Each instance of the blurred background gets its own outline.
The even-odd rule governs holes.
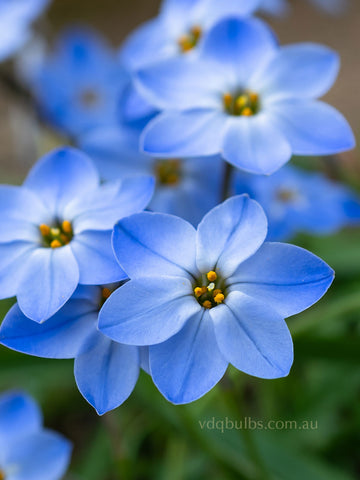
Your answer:
[[[298,236],[292,243],[303,246],[320,256],[336,270],[336,280],[326,297],[307,312],[289,319],[288,323],[294,339],[295,363],[288,378],[269,381],[253,378],[231,369],[216,388],[199,401],[187,406],[173,406],[163,399],[144,372],[129,401],[115,411],[99,418],[77,391],[72,374],[72,361],[51,361],[25,356],[0,347],[0,390],[21,387],[33,394],[43,406],[46,426],[60,431],[73,441],[75,446],[72,465],[67,480],[91,480],[144,479],[169,480],[236,479],[253,480],[348,480],[360,478],[360,229],[350,229],[329,237]],[[346,116],[359,139],[360,133],[360,2],[353,0],[350,9],[340,17],[329,16],[317,10],[305,0],[293,1],[293,10],[287,18],[267,18],[282,43],[313,41],[329,45],[340,53],[342,66],[338,80],[326,99]],[[116,48],[132,29],[158,12],[159,0],[101,0],[54,0],[41,26],[52,39],[63,27],[73,23],[89,24],[104,34]],[[40,154],[61,140],[48,130],[40,134],[36,119],[26,103],[4,86],[0,84],[0,183],[21,183],[29,168]],[[356,150],[331,159],[307,159],[304,166],[322,170],[349,184],[360,192],[360,152]],[[2,317],[11,304],[12,300],[0,302]]]

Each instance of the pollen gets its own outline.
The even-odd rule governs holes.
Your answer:
[[[109,288],[103,288],[102,291],[102,296],[105,300],[106,299],[110,297],[112,292],[111,291]]]
[[[182,53],[186,53],[190,51],[196,47],[198,43],[202,36],[202,29],[199,25],[195,25],[186,33],[180,36],[178,40],[178,44]]]
[[[230,109],[232,105],[233,101],[233,96],[228,92],[223,95],[223,102],[226,109]]]
[[[260,109],[260,102],[259,95],[251,90],[241,89],[234,93],[226,92],[223,96],[223,103],[224,109],[229,115],[236,116],[250,116],[254,115],[258,113]]]
[[[203,302],[202,306],[207,309],[211,309],[213,306],[211,302],[212,301],[207,300]]]
[[[63,246],[61,242],[59,240],[55,239],[56,240],[52,240],[50,244],[51,248],[56,249],[54,248],[59,248]]]
[[[252,116],[253,114],[253,112],[251,108],[247,107],[245,108],[244,108],[241,114],[243,116]]]
[[[217,275],[215,271],[209,271],[207,274],[207,279],[211,282],[212,282],[216,281],[217,277]]]
[[[202,295],[207,292],[207,288],[205,286],[203,287],[196,287],[194,290],[195,295],[197,298],[201,296]]]
[[[43,236],[47,236],[50,235],[51,230],[49,226],[45,224],[41,224],[39,227],[39,229],[41,233]],[[0,479],[1,480],[1,477]]]
[[[214,295],[214,301],[218,304],[222,303],[224,301],[225,297],[222,293],[218,293],[215,297]]]
[[[72,233],[72,226],[70,222],[71,221],[65,220],[62,223],[62,229],[65,234],[68,233]]]

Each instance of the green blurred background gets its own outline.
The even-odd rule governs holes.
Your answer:
[[[72,361],[50,361],[22,355],[0,347],[0,391],[10,388],[23,388],[35,396],[43,407],[46,426],[62,432],[74,442],[73,461],[66,480],[153,480],[243,479],[248,480],[348,480],[360,478],[360,229],[344,231],[332,237],[299,236],[292,242],[305,247],[319,255],[336,270],[336,279],[328,294],[314,308],[288,320],[295,344],[295,363],[288,378],[270,381],[260,380],[230,369],[218,386],[201,400],[186,406],[173,406],[161,397],[147,375],[143,373],[133,394],[123,406],[100,418],[77,391],[72,372]],[[339,18],[328,17],[316,11],[304,0],[297,0],[290,18],[270,21],[282,43],[298,41],[316,41],[328,44],[340,52],[342,59],[342,69],[337,84],[326,98],[349,118],[358,138],[360,131],[360,29],[360,3],[353,0],[351,11]],[[53,135],[40,129],[32,112],[19,100],[0,87],[0,182],[20,183],[36,157],[59,140]],[[88,23],[99,29],[116,47],[137,24],[156,14],[159,2],[151,0],[55,0],[47,15],[46,30],[51,38],[68,23]],[[320,169],[360,190],[360,160],[358,150],[330,159],[297,159],[297,163],[307,168]],[[2,318],[12,302],[3,300],[0,305]]]

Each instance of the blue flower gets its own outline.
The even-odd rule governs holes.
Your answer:
[[[140,349],[136,347],[117,343],[112,341],[97,330],[98,315],[104,301],[119,287],[119,283],[105,286],[79,286],[72,297],[61,310],[43,324],[36,323],[24,316],[17,304],[12,307],[6,316],[0,328],[0,339],[2,344],[17,351],[40,357],[60,359],[75,358],[74,372],[77,385],[80,391],[85,398],[97,411],[101,415],[117,407],[127,399],[133,390],[139,376],[140,354]]]
[[[328,48],[313,44],[298,44],[279,48],[271,31],[261,22],[255,19],[245,21],[230,19],[215,26],[206,38],[199,60],[195,62],[184,58],[167,60],[140,71],[138,75],[138,85],[150,101],[164,111],[147,125],[143,134],[142,145],[145,152],[162,157],[212,155],[221,153],[225,160],[246,171],[258,174],[270,174],[277,170],[291,158],[292,154],[307,155],[322,155],[331,154],[353,148],[355,141],[352,131],[343,116],[332,107],[315,99],[327,92],[335,80],[339,66],[338,56]]]
[[[60,480],[66,471],[70,460],[72,447],[70,443],[58,433],[45,429],[42,425],[42,415],[35,401],[23,392],[10,391],[0,395],[0,478],[7,480]]]
[[[333,279],[333,271],[322,260],[305,250],[291,245],[278,243],[264,243],[267,232],[267,221],[261,206],[244,195],[233,197],[209,212],[195,230],[190,224],[175,216],[146,212],[123,219],[115,227],[113,239],[114,250],[119,261],[131,280],[113,294],[105,303],[99,317],[99,329],[113,340],[132,345],[149,345],[149,367],[154,382],[165,397],[175,404],[188,403],[202,396],[220,380],[230,362],[237,368],[251,375],[264,378],[276,378],[288,375],[293,359],[292,340],[284,318],[299,313],[317,301],[328,289]]]
[[[85,28],[74,28],[65,31],[60,37],[55,51],[43,60],[37,71],[33,76],[33,91],[42,113],[53,125],[65,132],[76,136],[95,127],[116,124],[119,98],[128,80],[128,76],[116,57],[102,38],[92,31]]]
[[[119,52],[121,61],[129,71],[134,71],[146,65],[154,63],[162,59],[177,56],[194,50],[202,41],[204,35],[213,25],[230,16],[245,17],[251,15],[259,5],[260,0],[249,0],[245,1],[233,0],[164,0],[159,16],[145,23],[136,29],[127,39]]]
[[[119,52],[121,63],[131,75],[140,68],[156,62],[165,58],[177,57],[184,53],[193,57],[208,30],[219,21],[231,15],[242,17],[250,15],[258,7],[260,0],[248,0],[244,1],[234,0],[164,0],[160,13],[157,17],[145,23],[136,29],[127,39]],[[124,92],[120,105],[120,111],[125,122],[134,122],[144,119],[149,119],[158,112],[132,81],[129,81],[128,87]]]
[[[0,234],[0,298],[17,296],[19,306],[25,315],[38,322],[48,319],[71,297],[78,284],[97,284],[110,283],[126,277],[117,264],[111,249],[111,231],[115,222],[122,217],[142,210],[150,200],[153,188],[153,178],[141,177],[100,185],[98,173],[88,157],[79,151],[69,148],[62,148],[47,154],[31,170],[23,186],[0,185],[0,208],[2,223]]]
[[[287,166],[269,177],[248,175],[236,172],[234,178],[234,193],[247,193],[262,205],[269,221],[268,241],[283,241],[289,239],[299,232],[307,232],[311,234],[331,234],[346,226],[355,225],[360,225],[360,200],[354,193],[344,186],[327,179],[323,174],[306,172],[294,167]]]
[[[91,132],[83,137],[80,142],[81,147],[92,158],[98,169],[102,178],[106,180],[127,176],[142,175],[153,175],[156,180],[156,187],[154,195],[148,207],[150,210],[178,215],[196,226],[203,216],[221,200],[221,194],[224,162],[218,157],[206,157],[183,159],[178,158],[170,159],[159,159],[145,155],[139,152],[139,132],[133,129],[116,127],[112,128],[105,127]]]
[[[31,33],[30,25],[43,11],[50,2],[50,0],[0,0],[0,61],[6,60],[10,56],[18,50],[29,40]]]

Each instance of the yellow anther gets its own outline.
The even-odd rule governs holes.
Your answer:
[[[222,294],[222,290],[220,289],[215,289],[213,292],[214,297],[218,294]]]
[[[232,105],[233,101],[233,95],[232,97],[231,93],[225,93],[223,96],[223,102],[226,109],[230,109]]]
[[[0,470],[0,480],[5,480],[5,473],[4,475],[3,471]]]
[[[68,236],[64,234],[60,234],[60,239],[63,244],[67,244],[71,241],[70,240]]]
[[[43,236],[47,236],[50,235],[51,231],[50,227],[49,226],[45,224],[41,224],[39,227],[39,229],[41,233]]]
[[[252,116],[253,114],[253,110],[251,108],[247,107],[246,108],[245,107],[241,113],[241,115],[246,116]]]
[[[240,109],[246,106],[248,102],[248,97],[245,95],[240,95],[236,100],[236,106],[239,110]]]
[[[51,228],[51,230],[50,231],[52,236],[59,236],[61,232],[59,228]]]
[[[204,308],[208,309],[212,308],[213,305],[212,304],[209,300],[205,300],[207,301],[204,301],[202,305],[203,305]]]
[[[52,241],[50,245],[52,249],[58,248],[63,246],[59,240],[56,239]]]
[[[111,290],[107,288],[103,288],[102,291],[102,296],[105,300],[106,299],[110,297],[112,292],[111,291]]]
[[[204,287],[196,287],[194,290],[195,295],[197,298],[201,296],[204,293],[203,288]]]
[[[67,220],[64,220],[62,223],[62,229],[64,233],[72,233],[72,227],[71,223]]]
[[[257,93],[251,92],[249,94],[250,101],[253,103],[257,103],[259,99],[259,95]]]
[[[197,26],[192,27],[191,32],[196,39],[199,39],[202,34],[202,28],[200,26],[196,25]]]
[[[210,282],[214,282],[217,278],[217,275],[215,271],[209,271],[207,274],[207,278]]]
[[[215,297],[214,295],[214,301],[219,304],[220,303],[222,303],[224,301],[225,297],[222,293],[218,293]]]

